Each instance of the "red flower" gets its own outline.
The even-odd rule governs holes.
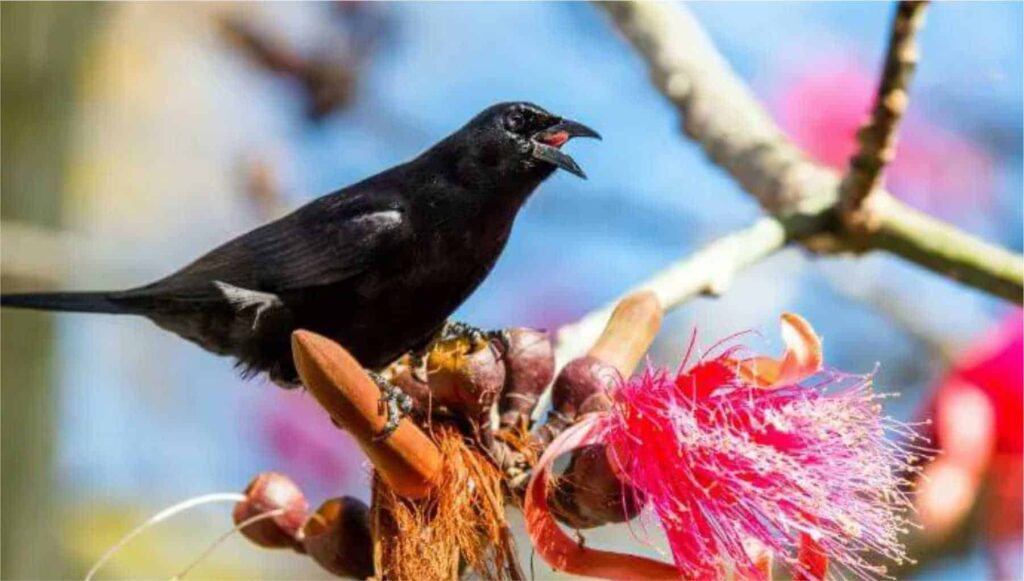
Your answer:
[[[978,499],[984,481],[988,481],[989,495],[982,513],[985,532],[991,544],[996,576],[1000,578],[1020,578],[1022,573],[1019,553],[1024,517],[1022,513],[1024,481],[1022,474],[1022,453],[1024,446],[1021,421],[1024,414],[1024,361],[1024,311],[1017,310],[1008,316],[995,328],[964,354],[938,386],[925,414],[935,418],[931,444],[943,453],[926,467],[916,502],[927,534],[941,538],[947,536],[963,519]],[[1010,547],[1009,551],[1002,551],[1002,545]]]
[[[555,553],[555,567],[569,565],[575,573],[616,577],[614,567],[599,571],[587,570],[588,555],[568,555],[534,502],[541,500],[547,471],[553,456],[578,444],[606,443],[610,459],[625,481],[647,498],[668,538],[678,576],[685,578],[720,578],[732,573],[760,579],[770,574],[764,554],[776,554],[798,577],[823,578],[828,561],[861,578],[885,572],[865,561],[864,553],[873,552],[897,561],[905,557],[898,536],[906,527],[907,499],[899,492],[899,474],[914,457],[887,438],[888,433],[910,438],[914,435],[904,426],[880,414],[879,396],[873,392],[870,377],[821,372],[821,343],[809,325],[797,315],[783,315],[783,335],[788,348],[781,360],[740,357],[740,348],[734,347],[677,374],[650,369],[612,392],[613,411],[584,420],[553,443],[536,469],[526,506],[530,533],[543,557]],[[665,571],[651,568],[653,576],[665,576]]]

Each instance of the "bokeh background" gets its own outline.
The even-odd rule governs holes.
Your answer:
[[[644,65],[594,8],[584,3],[2,4],[2,283],[5,291],[45,288],[95,289],[132,286],[168,273],[214,245],[318,196],[411,157],[496,101],[526,99],[596,127],[605,140],[570,145],[590,181],[559,173],[543,186],[520,215],[508,249],[492,276],[457,315],[482,327],[525,325],[553,329],[595,308],[701,244],[753,221],[760,209],[678,131],[679,118],[647,80]],[[259,471],[278,469],[297,479],[313,502],[344,493],[367,499],[367,469],[355,447],[304,394],[238,378],[231,365],[137,318],[2,312],[2,578],[80,577],[103,551],[144,517],[177,500],[207,492],[240,490]],[[968,409],[945,426],[972,426],[973,476],[933,493],[925,512],[938,524],[913,539],[921,563],[897,570],[900,576],[924,579],[1021,578],[1021,311],[887,256],[817,260],[792,248],[745,272],[721,300],[695,299],[671,315],[651,356],[656,363],[675,363],[695,326],[704,346],[738,330],[758,330],[757,347],[777,349],[776,318],[783,309],[803,313],[824,337],[828,363],[858,373],[878,368],[878,385],[902,394],[887,411],[907,421]],[[1019,252],[1022,245],[1022,3],[937,3],[920,37],[923,52],[897,157],[888,176],[889,189],[911,204]],[[870,107],[894,7],[886,3],[699,3],[691,6],[732,65],[796,141],[820,161],[842,169],[853,148],[853,133]],[[199,509],[145,533],[100,573],[104,577],[169,577],[230,526],[228,505]],[[299,556],[259,550],[235,538],[192,573],[196,577],[320,578],[325,575]],[[639,546],[626,527],[600,530],[596,543],[621,548]],[[537,576],[550,575],[538,560]]]

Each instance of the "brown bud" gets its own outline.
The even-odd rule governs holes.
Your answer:
[[[274,510],[284,509],[284,513],[269,519],[257,521],[241,529],[242,534],[259,546],[270,548],[299,548],[300,529],[309,509],[308,503],[298,486],[286,476],[275,472],[266,472],[258,475],[249,484],[244,493],[247,499],[236,504],[233,513],[233,521],[238,525],[250,519]]]
[[[643,498],[633,489],[622,484],[607,458],[605,445],[592,445],[575,452],[565,473],[559,478],[549,501],[552,511],[558,519],[575,528],[582,529],[595,527],[600,525],[627,521],[638,515],[644,504]],[[578,415],[606,411],[611,405],[611,400],[602,390],[587,397],[577,411]]]
[[[554,412],[537,436],[548,442],[582,414],[607,410],[612,405],[607,393],[617,378],[628,378],[648,349],[660,327],[662,311],[658,298],[650,291],[641,291],[624,298],[616,307],[602,334],[585,356],[570,362],[560,373],[551,395]],[[645,502],[639,493],[621,482],[610,463],[604,445],[593,445],[575,453],[566,472],[560,477],[549,500],[555,514],[562,521],[577,528],[588,528],[608,523],[622,522],[637,516]]]
[[[383,439],[377,438],[386,424],[386,416],[379,411],[380,391],[357,361],[341,346],[327,338],[305,330],[297,330],[292,335],[292,349],[297,369],[307,389],[330,414],[334,421],[352,435],[373,464],[378,473],[397,494],[407,498],[421,498],[431,490],[440,471],[442,460],[436,445],[408,418],[403,418],[395,431]]]
[[[528,417],[532,412],[541,394],[553,378],[555,361],[552,344],[547,334],[540,331],[524,328],[507,329],[508,350],[503,356],[506,374],[503,394],[499,404],[500,423],[501,427],[510,427],[517,424],[521,418]]]
[[[464,339],[460,338],[438,343],[431,350],[427,358],[428,381],[435,403],[460,413],[482,425],[487,423],[490,411],[505,382],[505,368],[497,348],[490,342],[483,342],[475,345]]]
[[[586,401],[596,395],[602,395],[615,386],[615,382],[619,375],[615,368],[592,356],[588,355],[573,360],[563,368],[555,382],[552,394],[552,408],[563,416],[571,420],[576,418]]]
[[[555,516],[573,528],[582,529],[630,520],[638,515],[644,503],[638,492],[622,484],[610,464],[606,456],[606,447],[602,445],[591,445],[575,452],[565,474],[561,476],[549,499],[550,505]]]
[[[350,497],[339,497],[324,502],[306,522],[302,529],[304,550],[321,566],[334,575],[364,579],[371,577],[374,573],[373,554],[373,543],[371,534],[369,510],[368,506],[360,500]]]

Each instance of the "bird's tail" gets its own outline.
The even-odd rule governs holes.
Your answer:
[[[49,293],[0,294],[0,306],[39,310],[119,314],[129,314],[135,312],[130,306],[112,298],[119,293],[107,292],[55,292]]]

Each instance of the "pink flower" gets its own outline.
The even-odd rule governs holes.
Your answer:
[[[802,60],[802,66],[786,79],[773,107],[781,125],[797,144],[818,161],[841,171],[846,169],[857,147],[856,132],[868,120],[877,84],[877,72],[859,62],[850,53],[837,50]],[[918,207],[949,218],[961,218],[965,207],[977,213],[979,206],[991,205],[995,176],[994,162],[986,151],[965,137],[935,122],[917,117],[912,112],[901,128],[897,155],[887,173],[887,184],[897,196]],[[915,98],[916,87],[911,90],[911,99]]]
[[[996,578],[1020,578],[1022,573],[1019,551],[1024,529],[1022,490],[1024,486],[1022,419],[1024,412],[1024,311],[1015,310],[964,354],[936,387],[935,395],[925,411],[926,416],[934,417],[931,445],[942,450],[942,454],[926,466],[916,501],[926,533],[933,538],[946,538],[962,521],[981,496],[983,485],[987,483],[988,495],[980,512]]]
[[[868,578],[885,572],[865,559],[870,552],[899,562],[906,556],[898,537],[907,527],[908,500],[900,491],[902,472],[916,457],[889,438],[913,439],[911,429],[881,414],[880,396],[873,391],[870,377],[821,371],[821,344],[810,325],[797,315],[783,315],[783,336],[788,346],[783,358],[743,357],[740,347],[729,348],[679,373],[650,369],[612,391],[613,411],[584,421],[562,435],[571,440],[586,432],[580,443],[606,443],[609,458],[626,482],[646,497],[667,536],[678,575],[684,578],[721,578],[734,573],[753,578],[767,578],[771,572],[764,555],[776,555],[800,578],[822,578],[829,562],[857,577]],[[567,450],[558,439],[550,448]],[[551,459],[541,458],[541,473]],[[552,530],[540,542],[550,544]],[[530,493],[527,502],[528,522],[532,498]]]
[[[348,480],[362,475],[357,447],[348,435],[338,429],[311,396],[295,391],[272,390],[261,403],[263,409],[259,435],[275,458],[280,470],[303,482],[312,494],[331,494]]]

